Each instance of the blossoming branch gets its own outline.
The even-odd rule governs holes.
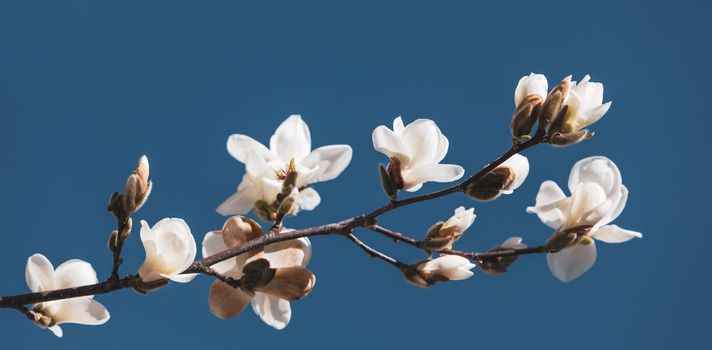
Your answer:
[[[93,296],[129,288],[144,295],[173,282],[188,283],[200,274],[216,279],[208,292],[210,311],[222,320],[238,316],[250,304],[254,312],[267,324],[277,329],[287,327],[291,317],[290,303],[308,295],[315,286],[315,273],[306,268],[313,252],[309,236],[342,235],[370,256],[381,260],[397,269],[406,281],[417,287],[429,287],[438,283],[468,279],[476,268],[491,274],[504,274],[520,255],[545,253],[550,272],[563,283],[575,279],[592,267],[596,258],[595,240],[611,243],[621,243],[643,235],[611,224],[624,210],[628,194],[618,167],[610,159],[600,156],[585,158],[573,165],[568,182],[569,196],[553,181],[543,182],[533,204],[525,212],[534,213],[554,232],[543,244],[528,248],[521,237],[510,237],[487,252],[472,252],[453,249],[457,242],[475,221],[474,208],[457,207],[451,217],[436,223],[423,223],[422,240],[379,225],[378,217],[401,207],[462,192],[473,201],[486,202],[512,193],[524,183],[529,172],[529,160],[519,153],[541,143],[565,148],[594,136],[587,128],[605,115],[612,103],[603,103],[603,84],[592,82],[587,74],[578,84],[568,76],[549,91],[546,76],[533,73],[520,79],[514,93],[515,109],[511,122],[512,147],[482,169],[458,183],[435,192],[398,198],[404,192],[416,193],[427,182],[449,183],[460,180],[467,171],[460,165],[443,163],[449,148],[449,140],[433,120],[419,119],[406,124],[400,116],[395,119],[391,128],[381,125],[372,132],[373,148],[387,157],[388,163],[379,167],[382,187],[388,203],[368,214],[355,216],[338,222],[300,229],[289,229],[284,226],[300,210],[315,210],[322,199],[314,187],[317,183],[336,179],[347,167],[353,155],[349,145],[322,146],[313,150],[309,128],[299,115],[292,115],[279,126],[269,141],[269,147],[246,135],[236,134],[228,137],[227,152],[245,165],[246,172],[235,192],[216,209],[219,213],[228,217],[222,228],[206,233],[202,241],[202,259],[195,260],[198,249],[189,225],[181,218],[166,218],[153,224],[140,220],[140,238],[146,253],[145,261],[136,273],[120,277],[121,251],[133,232],[133,218],[149,197],[152,188],[148,159],[143,155],[121,193],[113,192],[107,209],[116,218],[117,227],[109,236],[108,245],[113,262],[109,277],[100,283],[91,264],[74,258],[55,268],[45,255],[35,254],[27,259],[26,282],[32,293],[0,297],[0,307],[18,310],[39,327],[48,329],[61,338],[63,334],[61,323],[100,325],[109,321],[109,311]],[[422,260],[404,263],[361,241],[355,234],[356,229],[364,229],[410,246],[425,253]],[[265,226],[245,216],[249,211],[264,222]]]

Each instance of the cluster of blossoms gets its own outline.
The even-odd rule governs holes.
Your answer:
[[[316,276],[306,268],[312,253],[311,242],[305,237],[264,244],[196,270],[197,245],[189,226],[183,219],[165,218],[152,225],[141,220],[140,235],[147,256],[130,286],[139,293],[147,293],[171,282],[188,283],[201,272],[218,277],[209,290],[210,311],[217,317],[227,319],[240,314],[248,304],[265,323],[277,329],[286,327],[291,317],[290,302],[307,296],[315,286]],[[229,217],[220,230],[208,232],[202,242],[202,256],[206,258],[291,231],[282,227],[282,220],[303,210],[314,210],[322,200],[312,185],[339,177],[351,161],[352,149],[347,145],[329,145],[312,150],[310,129],[299,115],[292,115],[281,124],[270,139],[269,148],[248,136],[236,133],[227,139],[228,153],[245,165],[246,172],[235,193],[217,208],[218,213]],[[548,266],[555,277],[566,283],[578,277],[593,265],[597,254],[594,239],[610,243],[620,243],[643,235],[611,224],[622,212],[628,195],[618,168],[610,159],[598,156],[582,159],[573,166],[568,184],[571,195],[567,197],[555,182],[547,181],[541,185],[535,205],[525,210],[536,215],[555,232],[537,252],[546,252]],[[574,144],[593,136],[586,128],[601,118],[610,107],[610,102],[603,103],[603,86],[586,76],[578,83],[566,77],[549,92],[547,80],[543,75],[535,73],[522,77],[514,92],[515,109],[511,124],[515,152],[486,168],[487,172],[462,182],[457,189],[476,201],[491,201],[503,194],[511,194],[525,182],[530,170],[528,158],[517,153],[518,147],[534,141],[562,147]],[[379,166],[382,187],[392,204],[397,204],[399,191],[416,192],[427,182],[447,183],[461,179],[466,171],[461,165],[443,164],[450,142],[433,120],[418,119],[406,125],[401,117],[396,117],[391,128],[380,125],[372,133],[373,148],[388,157],[388,164]],[[474,209],[460,206],[450,218],[432,225],[421,240],[411,242],[428,253],[428,258],[411,264],[395,263],[409,283],[419,287],[429,287],[438,282],[468,279],[475,267],[492,274],[503,274],[527,247],[520,237],[511,237],[485,254],[475,255],[459,254],[452,247],[476,220]],[[117,218],[118,229],[111,234],[108,248],[114,253],[115,267],[109,282],[117,283],[121,248],[132,232],[132,216],[146,201],[151,191],[148,160],[144,155],[128,180],[123,193],[113,193],[108,209]],[[38,326],[50,329],[56,336],[62,336],[61,323],[73,323],[95,325],[104,323],[110,318],[107,309],[90,295],[38,303],[28,312]],[[27,284],[33,293],[98,284],[96,273],[89,263],[71,259],[55,269],[44,255],[36,254],[28,259],[26,270]],[[273,227],[267,232],[255,221],[242,215],[252,212]]]

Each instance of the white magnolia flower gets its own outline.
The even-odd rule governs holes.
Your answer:
[[[182,219],[172,218],[166,218],[159,221],[152,227],[145,221],[141,221],[140,236],[146,252],[146,258],[139,270],[139,274],[144,282],[153,282],[164,278],[177,282],[186,283],[192,280],[198,274],[180,274],[192,264],[195,258],[197,249],[195,241],[189,227]]]
[[[315,183],[334,179],[348,166],[352,157],[352,148],[347,145],[330,145],[311,150],[311,136],[308,126],[299,115],[292,115],[279,126],[270,140],[269,149],[249,136],[238,134],[231,135],[227,142],[227,150],[236,159],[246,165],[246,172],[235,194],[230,197],[217,208],[217,212],[224,215],[246,214],[259,199],[269,203],[275,202],[277,193],[281,192],[283,180],[280,176],[288,167],[292,160],[298,173],[296,188],[292,194],[297,205],[296,210],[313,210],[321,201],[319,194],[312,188],[307,186]]]
[[[236,279],[242,278],[246,273],[242,270],[246,265],[259,259],[266,259],[269,263],[269,268],[274,270],[274,277],[267,283],[252,290],[246,290],[242,288],[235,288],[221,281],[215,281],[211,288],[209,301],[211,312],[220,318],[226,319],[236,316],[250,303],[254,312],[267,324],[276,329],[282,329],[288,325],[291,317],[291,309],[290,302],[308,295],[315,283],[315,275],[305,268],[311,257],[311,244],[307,237],[266,245],[263,250],[257,250],[242,254],[234,258],[216,264],[211,267],[223,275]],[[263,232],[259,224],[247,218],[236,216],[227,220],[222,231],[212,231],[204,237],[202,253],[206,257],[263,236]]]
[[[603,84],[596,82],[590,82],[590,76],[586,74],[582,81],[578,82],[572,82],[572,86],[564,102],[568,107],[567,113],[564,121],[563,130],[567,132],[574,132],[582,129],[596,122],[607,112],[611,105],[611,101],[603,103]]]
[[[529,73],[531,74],[527,76],[524,76],[520,79],[516,88],[514,96],[515,106],[519,107],[522,102],[529,96],[533,95],[539,97],[540,102],[547,98],[548,90],[548,85],[546,77],[542,74]]]
[[[96,272],[89,263],[76,259],[66,261],[55,269],[49,260],[41,254],[34,254],[28,259],[25,274],[27,284],[31,291],[35,293],[94,284],[98,283]],[[109,313],[105,307],[90,296],[84,296],[61,300],[51,301],[35,304],[31,312],[35,318],[35,323],[42,328],[48,328],[58,337],[62,337],[63,332],[59,325],[65,323],[74,323],[88,325],[101,325],[108,321],[110,317]]]
[[[382,125],[374,130],[372,136],[374,148],[390,158],[398,158],[404,183],[403,189],[412,192],[421,188],[423,183],[430,181],[441,182],[449,182],[457,180],[463,176],[464,170],[461,166],[449,164],[439,164],[444,158],[448,150],[449,144],[448,140],[442,133],[434,121],[427,119],[417,119],[405,127],[401,117],[397,117],[393,123],[393,131]]]
[[[445,255],[435,259],[426,261],[416,266],[416,270],[427,276],[433,277],[436,280],[462,280],[470,278],[474,273],[470,270],[477,266],[471,263],[467,258],[455,255]]]
[[[625,206],[628,190],[622,183],[621,173],[615,164],[606,157],[596,156],[580,160],[573,166],[568,183],[572,196],[567,197],[554,181],[547,181],[542,184],[536,199],[536,206],[527,208],[527,212],[537,214],[541,221],[558,232],[571,228],[584,225],[592,226],[586,237],[575,244],[558,252],[547,255],[547,262],[552,273],[562,281],[567,282],[579,277],[594,264],[596,257],[596,245],[592,238],[608,243],[623,243],[635,237],[642,238],[642,233],[626,230],[610,223],[619,216]]]

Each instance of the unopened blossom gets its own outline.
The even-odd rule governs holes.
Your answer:
[[[482,257],[477,260],[477,265],[485,272],[496,275],[505,273],[513,262],[517,260],[518,255],[505,255],[507,256],[486,257]],[[494,252],[506,250],[516,250],[523,249],[527,247],[522,241],[523,241],[521,237],[510,237],[501,244],[489,251]]]
[[[453,216],[445,222],[439,222],[429,229],[423,242],[423,247],[432,251],[439,251],[445,249],[452,249],[452,244],[459,239],[466,230],[472,225],[475,220],[474,208],[465,209],[464,207],[460,206],[455,211]]]
[[[167,279],[177,282],[186,283],[192,280],[197,274],[180,274],[192,264],[195,258],[197,249],[195,241],[189,227],[182,219],[174,218],[166,218],[159,221],[151,228],[146,221],[141,221],[140,235],[146,252],[146,258],[139,270],[139,274],[143,282],[153,282],[163,279]]]
[[[623,185],[619,169],[610,159],[600,156],[581,159],[573,166],[568,183],[571,194],[568,198],[553,180],[542,183],[534,207],[527,208],[527,212],[536,213],[542,222],[557,231],[547,245],[553,250],[561,250],[547,255],[547,263],[552,273],[563,282],[568,282],[580,276],[594,264],[596,257],[596,247],[594,239],[609,243],[622,243],[636,237],[641,238],[642,233],[626,230],[610,223],[617,218],[625,207],[629,190]],[[578,232],[567,232],[573,230]]]
[[[404,276],[409,283],[419,287],[428,287],[438,282],[446,281],[463,280],[467,279],[473,275],[472,269],[477,266],[464,257],[453,255],[445,255],[435,259],[431,259],[420,262],[410,266],[405,272]]]
[[[431,181],[440,182],[449,182],[457,180],[463,176],[464,170],[461,166],[450,164],[440,164],[447,153],[449,145],[448,139],[442,133],[434,121],[427,119],[418,119],[405,126],[401,117],[396,117],[393,123],[393,130],[382,125],[373,130],[372,139],[374,148],[391,159],[391,165],[398,164],[394,171],[401,170],[395,176],[403,180],[399,189],[413,192],[421,188],[423,183]]]
[[[74,323],[88,325],[101,325],[108,321],[110,317],[109,313],[103,305],[95,300],[92,295],[39,303],[34,305],[30,313],[34,318],[35,323],[40,327],[49,329],[58,337],[62,337],[63,333],[60,325],[64,323]],[[31,291],[36,293],[95,284],[98,283],[96,272],[89,263],[76,259],[66,261],[55,269],[49,260],[41,254],[35,254],[28,258],[25,275],[27,284]]]
[[[209,299],[211,312],[221,319],[231,318],[241,313],[248,303],[252,306],[253,311],[267,324],[276,329],[283,329],[289,323],[291,316],[290,302],[308,295],[315,283],[315,277],[312,272],[305,268],[311,258],[311,243],[306,237],[282,242],[274,243],[221,262],[211,266],[214,270],[223,275],[241,281],[241,286],[237,288],[221,281],[215,281],[211,287]],[[222,230],[208,233],[204,238],[202,251],[204,258],[224,250],[235,247],[263,236],[263,230],[254,220],[235,215],[227,220]]]
[[[564,146],[575,143],[592,136],[593,134],[584,129],[599,120],[610,109],[611,101],[603,103],[603,92],[604,88],[602,83],[594,82],[589,81],[591,76],[587,75],[579,82],[571,82],[571,86],[568,94],[565,98],[564,103],[565,108],[553,121],[549,129],[550,143],[556,146]]]
[[[246,165],[246,172],[235,194],[222,203],[217,209],[218,214],[226,215],[245,214],[251,210],[259,200],[271,205],[283,188],[284,175],[292,163],[297,174],[296,184],[289,195],[293,196],[296,204],[292,214],[300,210],[313,210],[321,201],[319,194],[309,185],[334,179],[348,166],[352,157],[352,148],[347,145],[329,145],[312,150],[311,134],[307,125],[299,115],[291,115],[276,130],[269,143],[269,148],[249,136],[238,134],[231,135],[227,142],[227,150],[236,159]]]
[[[541,74],[532,73],[521,78],[515,90],[514,98],[515,106],[515,111],[512,118],[511,129],[513,137],[516,142],[520,142],[528,140],[532,127],[536,123],[539,109],[547,95],[548,86],[546,77]]]
[[[494,200],[502,194],[510,194],[524,183],[529,173],[529,164],[528,159],[524,156],[519,154],[515,154],[511,157],[474,183],[470,184],[465,191],[468,196],[479,201],[485,201]]]

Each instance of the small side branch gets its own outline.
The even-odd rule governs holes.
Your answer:
[[[378,258],[394,266],[402,271],[404,269],[408,267],[408,265],[397,260],[369,246],[360,240],[354,235],[350,233],[344,236],[352,241],[356,245],[364,251],[370,256],[374,258]]]

